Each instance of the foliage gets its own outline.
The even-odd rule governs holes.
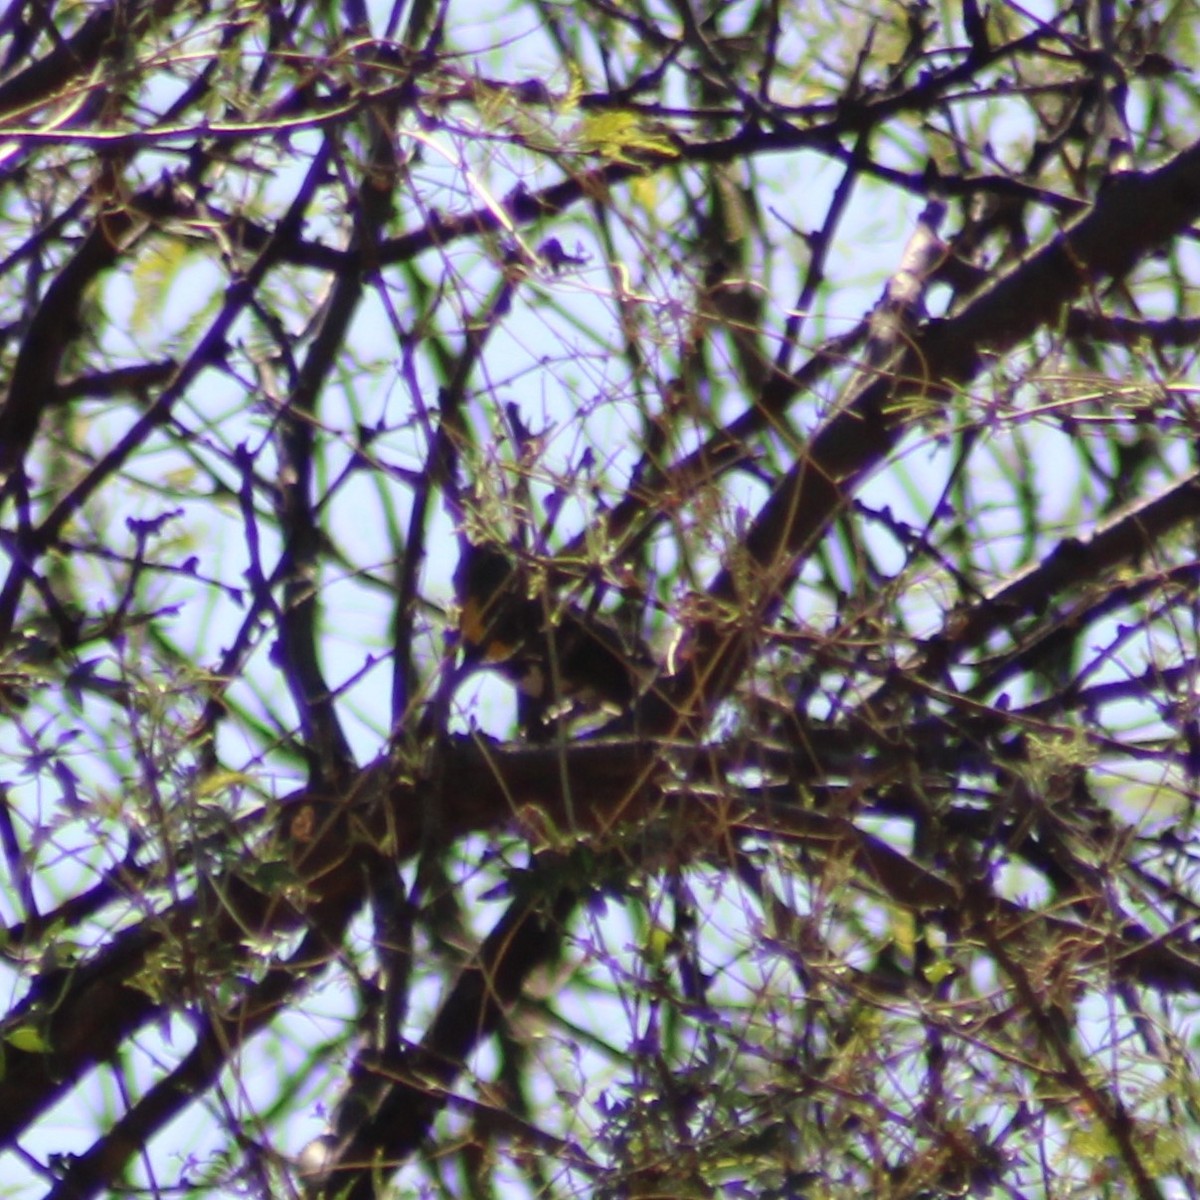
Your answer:
[[[3,852],[0,1172],[6,1195],[598,1196],[1196,1196],[1196,809],[1200,746],[1197,692],[1196,235],[1200,196],[1197,92],[1185,67],[1198,13],[1188,0],[1073,4],[568,3],[368,5],[24,1],[0,16],[1,329],[0,848]]]

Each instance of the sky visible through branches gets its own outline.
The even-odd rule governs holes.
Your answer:
[[[781,1196],[1197,1196],[1195,804],[1198,792],[1195,302],[1200,191],[1194,4],[621,4],[154,4],[15,5],[0,20],[0,475],[0,996],[0,1195],[26,1196]]]

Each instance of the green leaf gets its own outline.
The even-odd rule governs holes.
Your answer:
[[[32,1026],[22,1026],[5,1035],[5,1040],[16,1049],[28,1053],[44,1054],[49,1052],[50,1047],[40,1032]]]
[[[141,334],[153,330],[155,317],[165,308],[167,294],[172,283],[186,264],[192,252],[186,243],[176,240],[159,239],[136,263],[130,275],[134,293],[134,302],[130,319],[131,332]]]
[[[638,151],[674,157],[678,154],[668,139],[662,134],[648,127],[633,113],[622,111],[609,111],[586,115],[578,127],[575,141],[582,149],[618,161],[631,161],[630,155]]]

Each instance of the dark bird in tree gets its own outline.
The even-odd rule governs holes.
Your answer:
[[[516,686],[518,693],[518,721],[533,739],[548,735],[557,720],[602,710],[622,712],[633,702],[654,666],[652,658],[644,645],[626,645],[615,627],[556,594],[547,575],[497,547],[467,543],[455,574],[455,587],[460,609],[459,629],[467,661],[495,668]]]

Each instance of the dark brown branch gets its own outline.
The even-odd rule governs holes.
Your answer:
[[[520,995],[529,974],[558,952],[563,924],[578,901],[574,890],[562,887],[546,895],[531,895],[517,899],[489,934],[472,962],[463,970],[418,1047],[394,1061],[380,1061],[376,1067],[384,1093],[376,1111],[343,1132],[336,1130],[321,1167],[318,1196],[351,1200],[374,1200],[380,1170],[389,1175],[417,1149],[449,1098],[446,1090],[462,1070],[471,1051],[495,1032],[508,1009]]]
[[[110,1127],[87,1151],[70,1157],[57,1185],[47,1193],[47,1200],[87,1200],[115,1186],[132,1159],[141,1154],[152,1138],[212,1084],[245,1045],[320,975],[335,957],[337,942],[358,906],[343,903],[319,914],[313,929],[290,958],[273,962],[262,980],[248,988],[244,996],[221,1012],[208,1011],[200,1022],[194,1046],[179,1064],[145,1092],[135,1105]],[[218,1003],[214,995],[207,1000],[213,1010]]]
[[[1101,278],[1121,279],[1145,256],[1200,217],[1200,143],[1189,148],[1156,172],[1113,179],[1093,210],[983,291],[954,318],[926,323],[891,367],[868,381],[818,431],[807,450],[763,506],[744,541],[745,559],[722,572],[708,590],[713,613],[698,631],[690,669],[663,694],[651,693],[640,717],[642,728],[681,728],[698,713],[708,713],[745,669],[752,643],[746,634],[777,601],[781,588],[858,485],[894,447],[908,425],[900,400],[913,395],[915,405],[929,404],[977,377],[992,356],[1010,351],[1043,326],[1055,321],[1063,306]]]

